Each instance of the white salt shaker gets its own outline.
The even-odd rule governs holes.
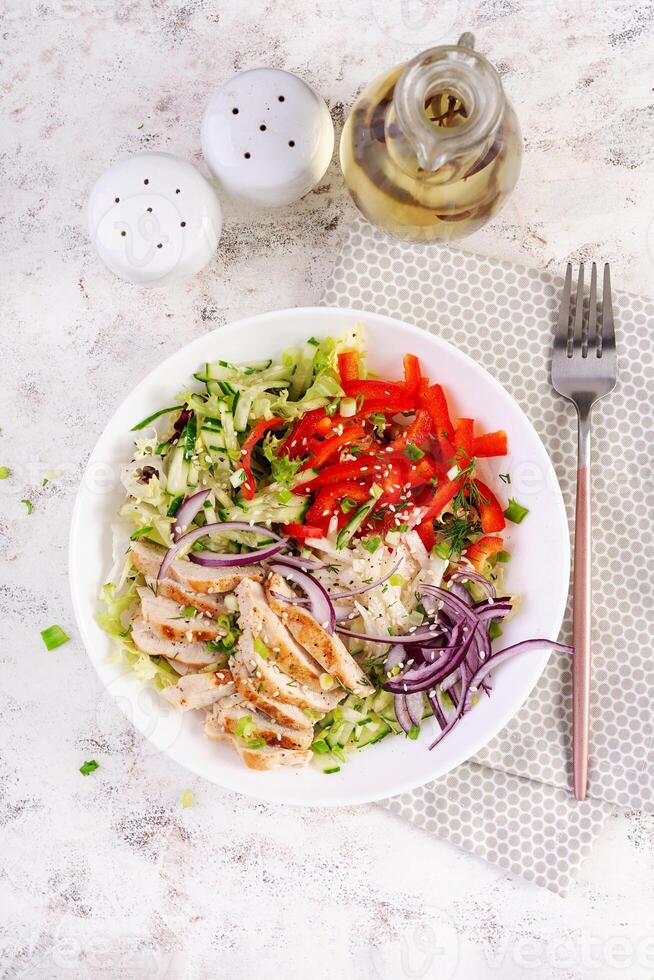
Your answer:
[[[221,231],[221,210],[215,191],[206,179],[188,162],[162,152],[145,152],[116,163],[103,173],[91,191],[88,212],[90,234],[102,259],[113,272],[124,280],[149,286],[161,286],[193,275],[206,265],[216,251]]]
[[[203,153],[209,169],[229,195],[261,206],[283,206],[301,198],[319,182],[330,163],[334,146],[334,129],[330,114],[324,102],[308,84],[295,75],[282,70],[262,68],[242,72],[218,88],[211,97],[204,116],[201,136]]]

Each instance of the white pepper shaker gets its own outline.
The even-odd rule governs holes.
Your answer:
[[[319,182],[329,165],[334,147],[334,129],[330,114],[324,102],[308,84],[294,74],[278,69],[262,68],[241,72],[216,90],[211,97],[204,116],[201,136],[203,153],[209,169],[230,196],[262,206],[283,206],[301,198]]]
[[[216,251],[221,231],[221,211],[217,196],[211,185],[190,163],[166,153],[146,152],[132,156],[113,165],[98,179],[90,195],[88,213],[90,234],[102,259],[114,273],[124,280],[148,286],[160,286],[189,277],[204,267]]]

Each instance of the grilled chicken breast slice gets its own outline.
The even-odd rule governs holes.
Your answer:
[[[310,748],[313,737],[312,729],[300,730],[278,724],[256,709],[238,694],[234,694],[215,703],[205,725],[205,733],[213,739],[225,733],[236,735],[238,723],[247,717],[251,722],[248,738],[261,738],[274,747],[299,750],[306,750]]]
[[[240,739],[228,736],[247,767],[254,770],[267,771],[282,767],[289,766],[304,767],[312,760],[313,753],[309,750],[302,751],[266,746],[259,749],[250,749],[245,746]]]
[[[167,577],[156,584],[157,595],[167,598],[179,603],[183,606],[193,605],[199,610],[214,617],[227,612],[222,596],[195,593],[181,583]],[[164,549],[139,539],[131,544],[131,557],[134,568],[143,575],[149,585],[155,585],[161,562],[165,553]]]
[[[273,573],[266,584],[266,596],[271,609],[278,617],[294,638],[326,672],[336,679],[347,689],[358,696],[365,697],[373,693],[374,689],[359,666],[338,636],[328,634],[309,612],[301,606],[284,602],[271,593],[293,595],[283,578]]]
[[[180,641],[214,641],[225,635],[225,630],[218,626],[216,622],[202,614],[187,616],[183,616],[183,607],[169,599],[154,594],[149,587],[138,588],[138,593],[141,600],[141,614],[144,620],[165,638]]]
[[[174,559],[168,571],[167,578],[181,584],[186,590],[203,595],[218,595],[233,591],[242,579],[250,578],[256,581],[263,581],[263,570],[258,566],[237,566],[222,569],[201,566],[184,559]],[[166,549],[141,541],[133,542],[131,548],[133,565],[147,578],[156,579]]]
[[[152,656],[161,656],[171,661],[178,661],[182,664],[197,668],[205,667],[214,662],[216,657],[215,653],[209,650],[205,643],[197,642],[181,642],[165,638],[150,624],[145,622],[140,616],[136,616],[132,621],[131,637],[138,649]]]
[[[285,704],[267,695],[260,687],[258,680],[252,677],[246,666],[240,660],[232,658],[230,665],[236,689],[241,698],[282,726],[286,726],[299,730],[312,730],[313,726],[310,717],[298,707],[292,704]]]
[[[244,579],[239,585],[235,592],[239,605],[239,625],[242,630],[249,630],[253,637],[259,636],[271,652],[270,660],[283,671],[302,684],[322,694],[320,679],[325,670],[297,643],[268,604],[263,588],[259,583]]]
[[[190,673],[180,678],[176,684],[161,691],[162,697],[175,707],[184,711],[209,707],[221,699],[225,699],[233,695],[235,689],[231,673],[226,669],[221,671],[202,673]]]

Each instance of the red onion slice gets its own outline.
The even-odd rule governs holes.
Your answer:
[[[493,598],[496,596],[496,590],[492,583],[482,575],[471,569],[463,568],[459,568],[453,572],[452,579],[467,580],[477,583],[484,588],[489,596]]]
[[[292,565],[288,564],[284,560],[271,563],[269,567],[271,571],[278,573],[304,590],[309,600],[312,614],[317,621],[329,634],[333,634],[336,620],[334,607],[330,597],[320,582],[310,575]]]
[[[413,693],[405,696],[405,700],[409,716],[414,725],[419,726],[421,725],[424,706],[423,693]]]
[[[211,489],[207,489],[198,491],[192,495],[185,498],[178,510],[175,516],[172,528],[172,537],[174,542],[178,541],[182,534],[191,523],[200,511],[211,493]]]
[[[394,711],[397,719],[403,731],[408,734],[412,727],[413,723],[409,714],[405,696],[397,694],[394,696],[393,703]]]
[[[157,581],[164,579],[171,564],[179,552],[185,547],[210,534],[234,530],[255,532],[273,538],[277,542],[250,553],[237,555],[231,554],[221,554],[209,551],[192,553],[188,558],[198,564],[214,567],[226,567],[252,564],[276,554],[287,546],[287,541],[278,534],[263,526],[240,521],[218,522],[195,528],[181,536],[166,553],[159,569]]]
[[[471,705],[472,698],[489,672],[521,652],[532,652],[536,650],[542,650],[543,646],[548,646],[553,650],[573,654],[573,647],[546,639],[532,639],[530,640],[522,641],[492,655],[488,661],[484,662],[462,687],[458,706],[446,725],[436,737],[429,747],[430,750],[436,746],[449,731],[451,731]]]
[[[316,570],[326,567],[330,562],[320,561],[311,559],[307,559],[290,555],[284,555],[284,563],[290,565],[303,571]]]
[[[432,630],[428,627],[418,627],[415,633],[404,635],[395,635],[379,636],[370,634],[351,631],[341,627],[337,627],[336,632],[354,639],[358,639],[369,642],[373,642],[392,645],[397,644],[405,645],[417,643],[424,644],[430,640],[430,638],[436,639],[439,634],[443,630]]]

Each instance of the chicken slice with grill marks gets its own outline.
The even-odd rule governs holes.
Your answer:
[[[273,747],[298,750],[308,750],[311,746],[313,735],[312,729],[299,730],[276,723],[255,708],[238,694],[234,694],[215,703],[205,725],[205,733],[213,739],[226,733],[238,737],[239,726],[245,730],[241,733],[245,739],[260,738]],[[244,726],[244,719],[248,722]]]
[[[313,753],[309,750],[296,750],[276,747],[269,745],[256,749],[251,749],[239,738],[223,733],[216,733],[209,736],[215,739],[224,739],[229,741],[235,748],[248,768],[260,771],[268,771],[285,766],[293,766],[302,767],[307,765],[311,760]]]
[[[179,679],[176,684],[161,690],[162,697],[175,707],[184,711],[209,707],[222,699],[226,699],[233,695],[235,689],[230,671],[226,669],[213,672],[187,674]]]
[[[215,661],[216,654],[208,649],[207,644],[200,642],[181,642],[164,638],[149,623],[145,623],[139,615],[132,620],[131,638],[139,650],[152,656],[160,656],[172,661],[198,669],[209,665]]]
[[[328,674],[335,678],[349,691],[361,697],[365,697],[373,693],[374,689],[364,673],[338,636],[328,634],[310,613],[299,605],[286,603],[274,595],[294,595],[282,577],[273,572],[266,583],[266,597],[271,608],[294,638]]]
[[[131,558],[134,568],[144,576],[148,585],[156,586],[157,595],[170,599],[184,606],[193,605],[199,610],[215,617],[227,611],[222,595],[212,595],[195,593],[181,583],[167,577],[157,583],[157,577],[161,562],[165,553],[164,549],[143,540],[139,540],[131,544]]]
[[[324,673],[323,668],[296,642],[269,605],[261,585],[253,581],[244,579],[237,588],[235,594],[239,604],[239,628],[249,630],[253,637],[258,637],[269,650],[271,663],[301,684],[323,695],[319,680]]]
[[[194,613],[185,617],[183,607],[169,599],[154,594],[150,588],[142,587],[137,590],[141,601],[141,614],[145,622],[164,638],[179,641],[215,641],[224,636],[226,631],[213,620],[202,614],[198,615]]]
[[[269,696],[262,690],[258,679],[252,675],[246,666],[236,658],[231,658],[230,665],[236,689],[241,698],[282,726],[287,726],[295,729],[312,731],[313,727],[311,718],[303,710],[292,704],[285,704]]]
[[[247,578],[262,582],[264,572],[259,565],[219,568],[205,567],[183,559],[174,559],[169,568],[166,580],[172,580],[180,584],[188,591],[204,595],[218,595],[233,591],[242,579]],[[156,579],[165,554],[165,549],[142,541],[132,543],[131,550],[133,565],[148,579]]]

